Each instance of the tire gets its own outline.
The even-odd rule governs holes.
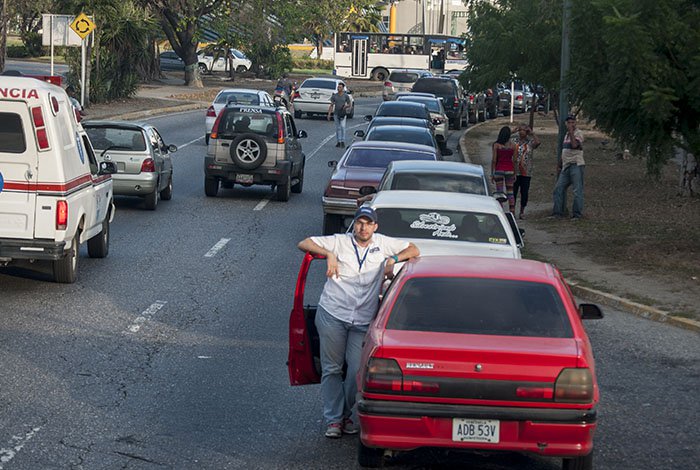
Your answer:
[[[208,72],[207,66],[203,63],[199,63],[198,66],[198,68],[201,76],[202,75],[207,74]]]
[[[460,114],[455,120],[454,119],[453,126],[454,130],[461,130],[462,126],[462,118]]]
[[[52,262],[54,281],[58,283],[75,283],[77,276],[77,271],[79,248],[79,233],[76,233],[73,239],[72,245],[64,258]]]
[[[251,133],[245,133],[235,138],[232,142],[230,148],[230,156],[233,162],[241,169],[250,170],[257,168],[264,162],[267,156],[267,144],[261,136]]]
[[[485,122],[486,120],[486,110],[482,110],[482,111],[478,113],[478,119],[477,117],[478,122]]]
[[[341,233],[343,228],[343,220],[342,216],[334,214],[324,214],[323,225],[323,235],[332,235],[337,233]]]
[[[171,174],[168,180],[168,184],[160,193],[160,199],[166,201],[168,201],[172,199],[173,189],[172,174]]]
[[[384,449],[378,448],[370,448],[366,446],[360,441],[358,447],[358,462],[361,467],[370,468],[378,468],[383,466],[384,460]]]
[[[109,252],[109,232],[110,234],[109,213],[102,224],[102,231],[88,240],[87,244],[88,254],[90,258],[106,258]]]
[[[206,134],[205,135],[205,144],[208,145],[209,143],[210,138],[210,134],[208,133]]]
[[[346,115],[347,119],[353,119],[354,117],[354,105],[352,108],[352,111],[348,114]]]
[[[562,466],[562,470],[593,470],[593,452],[585,456],[566,459],[568,458],[563,459]]]
[[[152,211],[156,210],[159,196],[159,193],[156,184],[156,189],[150,194],[146,196],[145,195],[144,204],[146,209]]]
[[[371,80],[376,81],[384,81],[388,78],[389,74],[388,70],[387,70],[383,68],[378,68],[374,70],[373,70],[371,74]]]
[[[236,69],[236,73],[243,73],[247,71],[248,69],[243,65],[239,65]]]
[[[297,119],[301,119],[302,117],[302,112],[298,110],[295,110],[294,113],[294,118]]]
[[[301,169],[298,176],[298,182],[291,186],[291,192],[297,194],[298,194],[302,193],[304,180],[304,176],[305,160],[304,162],[303,160]]]
[[[290,199],[291,187],[291,180],[290,176],[287,176],[285,181],[282,185],[278,183],[276,186],[276,195],[278,201],[286,202]]]
[[[219,180],[215,178],[205,178],[204,189],[205,187],[205,193],[207,197],[216,197],[219,189]]]

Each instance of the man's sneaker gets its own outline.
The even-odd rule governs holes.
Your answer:
[[[343,432],[341,423],[332,423],[327,426],[327,428],[325,432],[325,437],[330,438],[339,438],[342,436],[342,432]]]
[[[337,142],[335,146],[335,147],[339,147],[337,148],[341,147],[341,142]]]
[[[358,433],[359,431],[358,426],[349,418],[347,418],[343,420],[342,427],[342,431],[344,434],[353,435]]]

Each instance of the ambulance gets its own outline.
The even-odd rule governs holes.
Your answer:
[[[111,174],[116,172],[116,165],[111,161],[98,162],[88,137],[79,122],[79,118],[63,88],[32,78],[9,76],[0,76],[0,266],[30,262],[51,262],[54,281],[61,283],[71,283],[76,281],[80,244],[87,243],[88,256],[95,258],[105,258],[109,250],[109,226],[114,217],[113,195]]]

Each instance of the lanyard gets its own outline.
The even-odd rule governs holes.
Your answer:
[[[365,262],[368,253],[370,249],[369,245],[365,252],[363,257],[361,259],[360,257],[358,248],[353,239],[352,242],[355,252],[356,256],[359,266],[359,270],[361,271],[363,263]]]

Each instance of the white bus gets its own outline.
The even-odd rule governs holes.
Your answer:
[[[467,64],[463,39],[458,37],[435,35],[343,32],[335,35],[334,54],[334,73],[340,77],[361,78],[384,81],[393,69],[406,68],[429,70],[435,73],[444,73],[464,69]]]

